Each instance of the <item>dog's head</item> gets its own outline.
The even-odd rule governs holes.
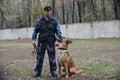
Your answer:
[[[67,39],[66,37],[62,37],[62,40],[59,45],[59,49],[67,49],[68,48],[68,44],[71,44],[72,42],[72,41]]]

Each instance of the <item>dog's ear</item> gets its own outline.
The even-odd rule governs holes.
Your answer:
[[[67,40],[67,44],[71,44],[72,42],[73,41]]]
[[[60,43],[63,41],[63,36],[60,36],[59,39],[56,40]]]

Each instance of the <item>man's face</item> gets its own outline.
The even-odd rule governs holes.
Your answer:
[[[50,17],[52,15],[52,11],[50,10],[46,10],[45,9],[44,14],[46,17]]]

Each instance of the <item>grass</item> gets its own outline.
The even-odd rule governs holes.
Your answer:
[[[120,44],[120,39],[109,39],[111,40],[105,39],[95,39],[93,40],[73,40],[73,44],[70,45],[70,48],[81,48],[79,47],[84,48],[89,47],[93,46],[92,47],[100,46],[104,45],[102,46],[108,45],[106,46],[116,44]],[[26,46],[27,47],[32,46],[31,43],[32,42],[26,42],[28,41],[21,43],[17,42],[20,40],[16,41],[16,40],[11,41],[13,40],[7,40],[5,41],[0,41],[0,47],[9,46]]]
[[[32,46],[31,39],[20,39],[18,40],[0,40],[0,47],[8,47],[17,46],[21,46],[31,48]]]
[[[22,43],[10,42],[0,42],[0,47],[4,47],[17,46],[21,46],[30,47],[31,49],[32,45],[29,43]]]
[[[92,58],[94,57],[94,58],[98,57],[97,58],[101,57],[98,55],[105,52],[103,50],[104,49],[106,53],[108,53],[110,49],[112,52],[111,47],[115,48],[115,49],[112,50],[116,50],[117,45],[118,46],[120,46],[120,39],[99,39],[97,40],[73,40],[73,42],[70,46],[70,48],[69,46],[71,52],[72,52],[73,54],[75,49],[76,51],[80,49],[82,50],[82,53],[80,53],[80,56],[79,55],[77,56],[73,56],[75,60],[74,60],[77,65],[78,62],[77,69],[79,70],[83,70],[84,73],[97,74],[106,74],[110,75],[115,74],[119,75],[120,73],[120,66],[118,60],[119,59],[113,59],[107,60],[109,58],[108,56],[106,60],[104,59],[99,60],[101,61],[96,61]],[[25,42],[19,41],[21,42],[14,40],[16,41],[12,40],[14,41],[0,41],[0,47],[6,48],[7,47],[11,47],[11,48],[15,46],[16,48],[16,52],[11,49],[11,53],[10,55],[16,56],[15,55],[21,54],[22,53],[22,54],[23,55],[18,55],[24,57],[23,58],[19,60],[17,62],[17,58],[15,58],[16,60],[16,62],[12,61],[10,62],[12,62],[14,66],[11,66],[9,62],[6,66],[6,62],[3,67],[0,66],[0,70],[5,69],[9,70],[10,73],[16,77],[25,77],[33,75],[33,67],[32,65],[34,62],[34,58],[30,59],[31,58],[27,59],[24,60],[25,57],[26,59],[26,55],[27,57],[30,51],[24,50],[27,54],[23,54],[22,51],[17,50],[17,48],[18,47],[22,50],[21,48],[24,47],[28,48],[28,50],[32,50],[30,49],[34,47],[31,44],[31,42],[26,40]],[[84,58],[81,58],[83,59],[81,62],[85,60],[88,61],[86,60],[90,60],[84,64],[82,64],[77,60],[81,60],[81,59],[76,59],[79,58],[81,56],[86,57],[88,57],[88,59]],[[41,78],[41,79],[45,80],[46,79],[47,79],[48,74],[44,73]],[[45,66],[44,70],[44,72],[46,68],[46,70],[49,74],[48,70],[48,67],[46,67],[46,62],[44,61]],[[102,51],[104,52],[100,52],[97,55],[96,49],[98,49],[98,51]],[[87,53],[91,52],[95,53],[95,57],[94,54],[90,54],[90,55]],[[107,55],[109,56],[108,54],[103,54],[102,58]],[[35,78],[35,80],[39,80],[40,78],[38,77],[39,78]],[[5,54],[9,54],[10,53],[8,52],[5,53]],[[17,51],[18,51],[19,51],[19,53],[17,54]],[[75,53],[78,54],[79,54],[79,52]],[[30,60],[33,60],[33,61],[30,62]],[[4,55],[4,53],[2,53],[2,55]],[[2,59],[3,61],[5,60],[3,59]],[[89,49],[88,51],[86,50]],[[118,49],[117,50],[120,52]],[[84,53],[86,52],[87,54]],[[0,59],[2,58],[1,56]],[[9,57],[8,55],[7,57]],[[91,55],[93,56],[90,56]]]
[[[108,75],[112,74],[116,74],[117,73],[118,74],[119,73],[116,69],[116,67],[118,67],[117,63],[114,61],[115,62],[110,62],[102,61],[100,62],[94,62],[84,65],[78,65],[80,66],[76,69],[81,70],[85,71],[84,72],[84,73],[99,74],[108,74]],[[11,67],[10,65],[8,68],[10,73],[16,77],[24,77],[22,78],[33,75],[33,70],[28,68],[27,65],[21,64],[23,65],[17,65],[13,67],[14,66]],[[48,77],[44,74],[42,75],[41,79],[45,79]],[[39,80],[40,78],[38,77],[39,78],[35,78],[35,80]]]
[[[103,61],[101,62],[93,62],[86,65],[79,66],[78,69],[78,70],[82,70],[87,73],[98,74],[104,74],[102,73],[107,74],[113,74],[117,73],[117,67],[119,67],[119,66],[115,61],[111,62]]]
[[[99,41],[85,40],[86,41],[82,40],[76,40],[78,41],[73,41],[73,44],[70,45],[70,48],[76,48],[76,49],[80,48],[84,48],[95,47],[108,46],[115,45],[116,43],[116,45],[120,44],[120,39],[118,42],[118,40],[114,40],[108,41],[107,40],[103,41]]]

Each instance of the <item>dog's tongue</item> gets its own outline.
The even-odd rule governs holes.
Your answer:
[[[63,50],[67,50],[67,48],[58,47],[60,48],[57,49]]]

